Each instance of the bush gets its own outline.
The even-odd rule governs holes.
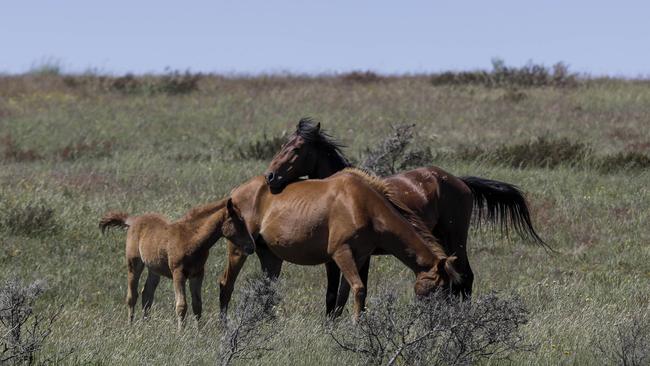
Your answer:
[[[604,359],[606,364],[628,366],[638,366],[650,364],[650,322],[647,316],[636,315],[619,323],[614,326],[610,336],[599,339],[594,346],[596,352],[600,359]]]
[[[249,160],[268,160],[273,158],[280,150],[286,141],[286,134],[269,138],[265,133],[261,140],[251,141],[253,142],[247,142],[238,147],[237,154],[240,159]]]
[[[631,170],[646,169],[650,168],[650,156],[637,152],[628,152],[626,153],[618,153],[604,157],[597,162],[596,165],[601,172],[606,173],[622,170]]]
[[[7,161],[22,162],[28,162],[38,160],[43,157],[35,151],[31,149],[22,149],[13,139],[11,135],[8,135],[0,138],[0,146],[2,146],[2,155],[3,159]]]
[[[540,87],[544,86],[561,87],[572,87],[577,86],[577,75],[570,73],[567,65],[561,62],[555,64],[550,69],[542,65],[529,63],[519,68],[506,66],[504,61],[500,59],[492,59],[492,71],[486,71],[482,70],[469,72],[447,72],[431,75],[430,80],[433,85],[479,85],[487,87]]]
[[[170,71],[162,76],[141,76],[137,77],[129,73],[124,76],[112,79],[108,79],[108,89],[125,94],[157,94],[161,93],[165,94],[174,95],[187,94],[198,90],[198,84],[202,77],[202,74],[193,74],[188,71],[182,73],[178,71]]]
[[[259,357],[260,353],[272,351],[271,339],[275,336],[276,332],[272,325],[276,318],[275,309],[280,300],[277,283],[263,277],[247,280],[243,287],[237,306],[234,310],[233,315],[226,320],[226,328],[221,340],[221,358],[220,363],[225,366],[236,360],[251,360]]]
[[[362,316],[356,326],[343,323],[336,325],[329,332],[334,341],[342,350],[356,354],[367,364],[448,365],[467,365],[483,360],[500,360],[507,359],[515,352],[532,352],[536,347],[525,343],[518,329],[527,322],[528,314],[520,300],[515,297],[502,297],[492,294],[470,301],[462,302],[438,294],[427,299],[409,304],[403,309],[398,308],[396,296],[391,293],[386,293],[378,298],[371,299],[369,309]]]
[[[351,72],[340,75],[340,79],[345,82],[367,84],[372,83],[376,83],[384,80],[384,78],[374,72],[370,71],[364,71],[366,72],[358,71]]]
[[[432,161],[433,157],[429,148],[417,149],[407,149],[414,137],[414,132],[415,124],[406,124],[404,125],[392,126],[393,133],[374,148],[370,149],[366,149],[365,158],[361,165],[362,169],[368,170],[380,176],[385,176],[395,174],[400,170],[427,165]]]
[[[51,234],[58,231],[59,227],[54,214],[54,210],[44,203],[40,201],[23,203],[21,202],[11,202],[5,201],[0,203],[0,228],[9,233],[18,235],[37,236],[47,234]]]
[[[38,281],[26,286],[16,279],[14,278],[5,281],[0,287],[0,322],[1,326],[0,335],[0,364],[35,364],[38,354],[41,350],[46,339],[51,333],[53,324],[59,315],[61,308],[47,316],[42,316],[34,312],[34,305],[36,301],[44,292],[43,282]],[[54,359],[40,360],[43,364],[49,361],[57,362],[61,360],[60,355],[56,355]]]
[[[61,160],[68,161],[76,160],[82,157],[93,158],[109,157],[112,153],[113,145],[110,141],[104,141],[102,142],[96,141],[90,142],[81,142],[70,144],[59,150],[58,155]]]

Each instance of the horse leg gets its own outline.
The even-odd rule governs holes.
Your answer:
[[[271,280],[275,281],[279,276],[282,268],[283,260],[279,258],[274,254],[268,248],[264,243],[256,243],[256,252],[260,261],[261,268],[264,274]]]
[[[196,276],[190,279],[189,282],[190,291],[192,298],[192,307],[193,313],[200,327],[200,320],[202,313],[202,302],[201,291],[204,275],[203,271]]]
[[[149,269],[147,278],[144,286],[142,290],[142,298],[143,318],[147,318],[150,310],[153,303],[155,291],[159,283],[160,279],[160,275],[156,274]]]
[[[344,309],[348,299],[350,291],[350,286],[343,276],[341,276],[340,286],[336,300],[336,305],[334,315],[335,318],[341,315]],[[370,259],[369,257],[368,259],[363,265],[360,269],[360,277],[365,287],[367,288],[368,275],[369,271]]]
[[[331,318],[334,318],[339,315],[334,313],[336,307],[337,299],[337,287],[339,287],[340,274],[340,270],[334,262],[330,261],[325,264],[327,276],[326,304],[326,315]],[[349,286],[348,288],[348,294],[349,292]],[[344,280],[341,282],[345,282]]]
[[[365,309],[366,289],[360,276],[357,267],[358,269],[357,263],[352,252],[348,246],[344,245],[333,254],[333,259],[340,269],[351,288],[355,299],[355,305],[353,319],[354,322],[358,321],[362,311]]]
[[[246,261],[247,257],[229,241],[227,243],[227,252],[228,262],[226,268],[219,281],[220,293],[220,314],[223,319],[226,316],[227,310],[233,291],[236,280],[241,269]]]
[[[128,307],[128,315],[130,324],[133,322],[135,305],[137,301],[138,293],[138,285],[139,279],[144,268],[144,264],[140,258],[131,258],[127,260],[127,265],[128,273],[127,277],[128,281],[127,284],[127,288],[126,303]]]
[[[470,223],[469,220],[463,221],[458,219],[454,228],[450,228],[446,235],[441,235],[441,243],[444,247],[446,252],[457,257],[457,259],[453,264],[454,268],[461,277],[461,283],[456,285],[452,284],[451,291],[452,294],[464,300],[471,298],[474,278],[473,272],[471,268],[467,254],[467,240],[469,227]]]
[[[187,309],[187,304],[186,300],[185,287],[186,277],[182,270],[183,269],[175,269],[172,273],[172,277],[175,294],[175,308],[178,319],[178,331],[182,330],[184,326],[184,322]]]

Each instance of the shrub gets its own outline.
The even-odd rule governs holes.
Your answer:
[[[2,147],[2,156],[4,160],[18,162],[28,162],[38,160],[42,158],[37,152],[31,149],[22,149],[13,139],[11,135],[7,135],[0,139],[0,144]]]
[[[376,83],[384,80],[384,78],[374,72],[370,71],[354,71],[340,75],[340,79],[345,82],[367,84],[372,83]]]
[[[500,297],[495,294],[490,294],[472,301],[461,302],[455,299],[450,299],[440,294],[409,304],[403,309],[398,308],[395,294],[387,293],[377,298],[371,299],[369,309],[362,316],[357,325],[349,325],[343,322],[330,330],[330,334],[336,344],[345,351],[356,354],[367,364],[373,364],[444,365],[463,365],[470,364],[483,360],[500,360],[507,359],[515,352],[532,352],[536,347],[525,343],[518,331],[521,326],[527,323],[528,314],[518,297]]]
[[[433,155],[431,151],[428,147],[420,148],[408,148],[414,137],[414,132],[415,124],[408,124],[404,125],[391,126],[393,130],[392,134],[386,138],[374,148],[370,149],[366,149],[365,158],[361,165],[363,169],[371,171],[378,175],[383,176],[394,174],[401,170],[428,165],[433,159]]]
[[[60,314],[61,308],[49,315],[45,316],[34,313],[34,305],[36,301],[44,292],[44,282],[38,281],[26,286],[16,279],[12,278],[5,281],[0,287],[0,323],[1,327],[0,334],[0,364],[35,364],[37,356],[41,350],[46,339],[52,333],[52,326]],[[54,359],[38,360],[43,364],[49,361],[56,362],[61,360],[60,355],[55,355]]]
[[[529,63],[519,68],[506,66],[504,61],[500,59],[492,59],[492,71],[451,72],[452,71],[431,75],[430,80],[433,85],[479,85],[487,87],[540,87],[544,86],[561,87],[572,87],[577,86],[577,75],[569,72],[567,65],[561,62],[555,64],[550,69],[542,65]]]
[[[650,364],[650,322],[647,316],[636,315],[619,323],[614,326],[610,336],[604,337],[596,341],[594,347],[600,359],[604,359],[606,364],[628,366],[638,366]]]
[[[81,142],[70,144],[59,150],[58,155],[61,160],[68,161],[76,160],[82,157],[95,158],[109,157],[112,153],[113,144],[109,141],[104,141],[102,142],[96,141],[90,142]]]
[[[49,234],[58,231],[59,227],[54,214],[54,210],[42,201],[22,203],[23,202],[13,202],[5,201],[0,204],[0,228],[9,233],[18,235],[37,236],[45,234]]]
[[[239,158],[246,160],[268,160],[274,157],[276,153],[280,151],[281,148],[286,141],[286,137],[284,133],[281,135],[268,138],[266,134],[264,134],[261,140],[257,140],[250,142],[248,142],[238,147],[237,154]]]
[[[621,170],[627,170],[646,169],[650,168],[650,156],[639,152],[630,152],[622,153],[623,152],[603,157],[596,164],[597,168],[604,173]]]
[[[243,287],[239,299],[238,305],[234,310],[233,315],[226,320],[226,328],[221,340],[221,358],[220,363],[225,366],[236,360],[249,360],[257,358],[263,352],[268,352],[273,350],[270,342],[276,333],[273,323],[276,318],[275,309],[280,300],[277,284],[265,277],[248,279]]]

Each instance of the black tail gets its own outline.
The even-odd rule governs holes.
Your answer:
[[[523,239],[528,239],[547,248],[550,248],[540,237],[536,232],[533,226],[530,216],[529,207],[523,194],[517,186],[508,183],[471,176],[459,178],[472,190],[474,205],[478,215],[477,220],[479,224],[484,220],[500,226],[502,232],[507,233],[512,227]]]

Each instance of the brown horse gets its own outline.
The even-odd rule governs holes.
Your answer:
[[[264,176],[255,177],[232,191],[231,200],[238,207],[250,233],[255,237],[257,247],[263,246],[274,255],[262,266],[278,271],[283,260],[302,265],[326,264],[328,273],[338,267],[351,287],[355,302],[354,318],[358,318],[365,305],[366,287],[359,274],[358,267],[366,262],[371,254],[378,248],[395,256],[416,274],[415,293],[419,296],[425,296],[439,288],[450,288],[458,279],[452,264],[456,257],[448,257],[417,216],[401,203],[387,185],[380,180],[354,169],[347,169],[326,179],[298,182],[287,187],[281,193],[273,194],[267,184]],[[222,280],[223,299],[229,300],[239,268],[228,268]],[[224,312],[227,307],[227,301],[221,305]]]
[[[145,318],[148,314],[161,275],[172,279],[174,284],[176,308],[179,329],[183,327],[187,306],[185,295],[185,281],[189,279],[193,313],[199,321],[202,311],[201,288],[204,275],[204,267],[211,247],[223,236],[233,243],[244,253],[251,254],[254,250],[254,243],[237,209],[228,198],[216,202],[194,208],[178,221],[171,222],[163,216],[153,213],[135,216],[120,212],[107,213],[101,220],[99,225],[103,234],[108,227],[119,227],[128,228],[126,244],[126,259],[128,271],[128,286],[126,299],[129,321],[133,321],[139,277],[146,266],[148,270],[148,276],[142,292],[142,305]]]
[[[473,207],[477,208],[479,223],[482,217],[495,224],[505,231],[512,227],[520,235],[542,245],[545,245],[534,229],[530,217],[528,206],[522,192],[515,186],[507,183],[475,177],[457,177],[437,167],[433,166],[409,171],[384,178],[384,182],[393,187],[396,197],[420,217],[449,254],[458,257],[455,266],[461,276],[461,284],[454,290],[465,297],[471,295],[474,276],[467,257],[466,245]],[[266,173],[267,184],[275,191],[280,191],[290,183],[304,176],[315,179],[323,179],[351,165],[340,150],[342,146],[320,129],[320,124],[314,124],[309,118],[303,118],[298,124],[296,132],[292,134],[271,162]],[[327,309],[328,313],[345,305],[349,291],[348,284],[342,280],[336,307],[333,302],[337,295],[330,293],[337,285],[328,284]],[[361,271],[362,279],[366,281],[369,263],[365,263]],[[329,280],[334,281],[333,275]]]

